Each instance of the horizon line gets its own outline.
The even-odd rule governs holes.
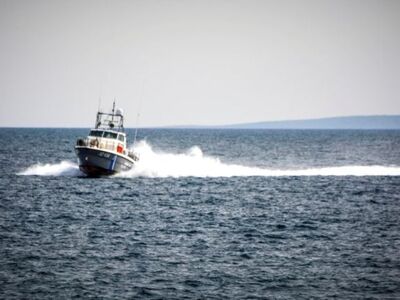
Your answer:
[[[191,129],[204,129],[232,127],[244,126],[265,123],[277,123],[292,122],[313,121],[317,121],[333,119],[352,118],[360,118],[383,117],[400,117],[400,114],[381,114],[377,115],[349,115],[341,116],[325,117],[321,117],[298,119],[287,119],[268,121],[251,121],[247,122],[233,123],[218,125],[199,125],[195,124],[191,125],[187,124],[177,125],[158,125],[138,126],[134,126],[124,127],[127,129],[133,129],[137,128],[142,129],[171,129],[173,128],[182,129],[186,128]],[[82,129],[91,128],[91,126],[80,126],[82,125],[74,126],[64,126],[32,125],[34,126],[24,125],[4,126],[0,125],[0,128],[60,128]]]

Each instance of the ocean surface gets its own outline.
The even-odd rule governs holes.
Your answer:
[[[73,149],[77,138],[85,136],[89,129],[21,129],[1,128],[0,133],[0,299],[67,299],[71,298],[138,299],[400,299],[400,131],[328,130],[229,130],[149,129],[139,130],[138,141],[134,146],[141,159],[132,171],[107,178],[86,178],[78,169]],[[133,130],[128,130],[128,137],[132,142]]]

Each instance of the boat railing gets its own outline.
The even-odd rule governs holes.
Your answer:
[[[117,141],[112,141],[105,139],[101,139],[94,137],[89,137],[82,139],[78,139],[76,145],[79,146],[87,147],[95,149],[102,149],[112,151],[117,151],[117,148],[120,143]],[[139,160],[139,159],[138,155],[131,150],[124,148],[122,152],[122,154],[126,155],[133,159],[135,161]]]
[[[110,141],[105,139],[93,138],[86,138],[84,139],[78,139],[77,142],[77,146],[83,146],[91,148],[108,150],[112,151],[116,151],[116,149],[119,143],[116,141]]]

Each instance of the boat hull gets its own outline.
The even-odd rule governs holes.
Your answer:
[[[134,161],[124,157],[115,153],[110,152],[83,146],[76,146],[75,151],[78,158],[78,162],[79,168],[82,172],[89,176],[94,177],[112,175],[116,173],[130,170],[134,166]]]

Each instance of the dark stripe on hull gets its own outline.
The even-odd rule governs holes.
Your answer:
[[[89,176],[99,176],[110,175],[114,174],[118,172],[127,171],[133,167],[133,162],[119,155],[103,151],[102,150],[84,147],[76,147],[75,151],[78,158],[79,169],[83,172]]]

